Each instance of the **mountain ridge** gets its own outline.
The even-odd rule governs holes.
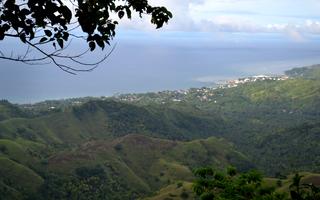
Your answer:
[[[98,186],[109,185],[107,190],[114,199],[128,199],[147,195],[180,179],[188,181],[192,180],[192,168],[207,165],[222,167],[232,164],[245,171],[251,168],[256,168],[273,177],[282,177],[295,171],[304,171],[319,172],[320,130],[320,79],[316,78],[320,67],[315,66],[291,71],[295,77],[284,80],[268,80],[247,82],[235,87],[211,89],[205,88],[191,89],[183,101],[172,101],[178,98],[169,92],[143,94],[139,101],[123,101],[113,98],[91,99],[84,103],[76,104],[60,102],[63,106],[49,109],[45,106],[30,108],[12,104],[6,101],[0,102],[0,115],[4,116],[0,122],[0,157],[5,164],[0,167],[0,191],[6,191],[8,196],[15,198],[26,196],[47,199],[56,188],[62,191],[58,193],[62,199],[68,192],[76,190],[83,191],[83,185],[91,184],[91,179],[97,180]],[[23,180],[19,181],[12,176],[16,172],[22,173],[34,181],[29,189]],[[68,187],[61,183],[69,183]],[[167,99],[164,104],[161,99]],[[13,173],[6,173],[10,169]],[[50,188],[49,192],[44,188]],[[91,192],[97,192],[93,188]]]

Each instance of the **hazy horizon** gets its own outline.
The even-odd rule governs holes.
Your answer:
[[[80,73],[75,76],[65,73],[52,64],[40,66],[26,65],[21,63],[4,60],[0,60],[0,99],[6,99],[15,103],[25,103],[36,102],[48,99],[56,99],[87,96],[108,96],[118,93],[147,92],[205,86],[215,81],[232,78],[262,74],[278,74],[290,68],[320,63],[320,16],[318,12],[320,8],[320,3],[313,0],[293,3],[289,0],[279,1],[262,0],[258,2],[247,0],[236,1],[230,0],[222,0],[218,1],[202,0],[175,1],[163,0],[159,1],[151,0],[152,4],[163,5],[173,12],[174,18],[163,29],[157,30],[150,24],[148,16],[140,20],[136,15],[132,21],[126,20],[121,23],[112,45],[117,44],[116,48],[109,58],[94,71],[87,73]],[[0,50],[6,49],[10,53],[11,48],[14,53],[23,52],[25,46],[14,40],[8,40],[2,43]],[[86,62],[91,60],[104,54],[98,49],[86,57]],[[76,42],[69,48],[69,52],[86,47],[86,44]],[[111,48],[106,48],[105,53]]]
[[[192,44],[185,43],[177,40],[172,44],[172,36],[161,36],[165,38],[160,41],[154,40],[139,42],[139,39],[135,40],[124,38],[117,39],[118,44],[115,50],[106,62],[91,72],[74,75],[67,74],[56,67],[48,65],[40,66],[29,66],[18,63],[1,61],[3,65],[0,69],[1,78],[0,83],[0,98],[16,103],[31,103],[51,99],[60,99],[73,97],[94,96],[108,96],[118,93],[125,93],[148,92],[206,86],[213,82],[246,76],[262,74],[280,74],[289,69],[320,63],[320,47],[314,45],[294,43],[267,43],[259,41],[253,44],[248,42],[236,43],[228,41],[223,42],[208,40],[204,37]]]

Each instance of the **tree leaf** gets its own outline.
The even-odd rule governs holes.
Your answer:
[[[42,43],[48,40],[46,37],[42,37],[39,42]]]
[[[23,15],[27,15],[31,14],[30,10],[26,9],[26,8],[23,9],[19,12]]]
[[[128,19],[131,19],[131,15],[132,17],[131,13],[131,9],[130,11],[129,7],[124,8],[126,9],[126,11]]]
[[[68,32],[64,32],[62,37],[66,42],[68,40],[69,34]]]
[[[64,46],[64,43],[62,39],[58,38],[57,40],[58,44],[59,45],[62,50]]]
[[[26,34],[25,33],[21,33],[23,34],[19,34],[21,35],[19,36],[21,41],[24,43],[26,43]]]
[[[49,30],[44,30],[45,34],[49,37],[53,36],[52,35],[52,32]]]
[[[94,50],[96,46],[95,42],[91,41],[89,43],[90,51],[93,51]]]
[[[0,40],[3,40],[5,36],[3,28],[0,26]]]
[[[97,44],[103,49],[104,49],[105,45],[102,39],[98,39],[100,40],[96,40]]]
[[[124,14],[125,14],[124,11],[120,11],[119,10],[118,15],[120,19],[123,18]]]

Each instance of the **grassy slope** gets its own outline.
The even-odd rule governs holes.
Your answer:
[[[22,195],[25,191],[34,192],[39,185],[39,175],[45,174],[47,168],[56,173],[62,172],[66,175],[73,173],[74,169],[82,166],[102,164],[108,172],[109,176],[119,184],[123,186],[123,193],[127,193],[126,188],[142,194],[153,191],[173,180],[177,180],[183,177],[191,177],[190,168],[174,160],[173,155],[164,155],[159,151],[163,148],[160,144],[167,145],[176,144],[168,139],[163,141],[146,137],[121,137],[133,133],[138,133],[165,138],[172,138],[189,139],[195,137],[194,132],[203,126],[201,116],[195,116],[185,111],[175,111],[167,108],[163,112],[157,107],[151,106],[146,108],[110,101],[92,101],[80,107],[70,109],[63,112],[56,112],[32,118],[11,118],[0,121],[0,155],[3,163],[10,164],[13,171],[5,176],[1,176],[0,181],[5,191],[13,191],[12,195]],[[17,180],[13,174],[15,170],[18,174],[24,172],[30,181],[35,184],[32,188],[26,186],[25,179]],[[99,145],[101,139],[107,139],[109,143],[102,143],[102,148],[108,151],[97,151],[95,145]],[[208,136],[213,128],[198,131],[202,137]],[[118,144],[123,146],[123,151],[117,152],[113,147]],[[193,151],[191,146],[181,146],[186,151]],[[0,165],[3,173],[8,172],[6,165]],[[194,150],[199,155],[204,151],[198,148]],[[228,155],[229,160],[230,155],[244,159],[236,153]],[[224,158],[219,164],[227,164],[228,160]],[[147,142],[141,146],[137,144],[143,140]],[[84,148],[87,144],[89,149],[82,149],[79,153],[79,148]],[[173,150],[179,152],[179,146]],[[16,184],[8,186],[8,182]],[[207,163],[214,164],[208,159]],[[207,122],[205,116],[203,122]],[[146,152],[145,148],[150,148]]]
[[[182,140],[208,137],[212,135],[222,136],[235,143],[237,147],[266,172],[273,175],[277,172],[285,173],[291,170],[308,170],[319,171],[320,158],[316,156],[320,150],[319,137],[320,83],[313,72],[311,77],[305,75],[285,81],[271,81],[246,84],[237,88],[217,90],[216,103],[193,105],[186,104],[158,105],[140,106],[110,101],[92,101],[76,108],[67,109],[63,112],[55,112],[29,119],[12,105],[1,104],[1,112],[5,116],[0,123],[0,154],[3,164],[0,169],[8,175],[1,177],[0,184],[14,195],[20,195],[11,191],[19,191],[10,185],[10,181],[17,182],[16,187],[26,188],[31,191],[38,187],[41,180],[36,172],[41,174],[47,162],[50,169],[55,172],[72,172],[76,166],[103,164],[113,178],[141,193],[148,192],[185,177],[190,177],[190,168],[201,165],[211,164],[222,166],[232,163],[241,168],[250,167],[244,156],[224,141],[213,139],[184,142],[154,139],[147,137],[134,136],[122,137],[129,134],[136,133],[148,136]],[[16,180],[10,170],[16,171],[29,177],[25,179]],[[35,180],[34,185],[29,188],[25,184],[26,179]]]
[[[215,118],[219,116],[218,126],[216,126],[213,135],[223,137],[234,143],[239,150],[250,158],[261,169],[270,175],[274,176],[278,174],[286,174],[296,170],[301,171],[320,171],[320,159],[317,152],[320,151],[319,133],[320,127],[320,66],[313,66],[311,67],[294,69],[286,73],[293,78],[283,81],[259,81],[252,83],[243,84],[235,88],[214,90],[212,97],[210,94],[211,101],[202,102],[195,97],[202,94],[190,92],[183,103],[167,103],[166,106],[178,111],[186,108],[185,104],[196,106],[199,110],[193,113],[197,117],[202,110],[202,116],[211,116]],[[141,104],[145,105],[152,104],[152,94],[145,94],[147,101]],[[156,98],[162,94],[155,94]],[[137,102],[138,106],[142,102]],[[198,126],[200,131],[202,126]]]
[[[44,152],[47,148],[43,144],[30,141],[21,138],[16,140],[0,139],[0,186],[0,191],[5,190],[5,196],[12,196],[13,199],[22,195],[36,193],[43,181],[40,175],[46,171],[51,173],[60,174],[61,177],[67,177],[73,174],[77,168],[85,166],[87,167],[99,165],[103,166],[109,178],[110,184],[115,184],[121,187],[119,192],[120,196],[132,192],[142,195],[149,194],[169,184],[174,183],[179,180],[190,181],[193,179],[191,170],[195,167],[199,167],[203,165],[208,165],[222,168],[228,165],[233,164],[238,165],[240,168],[244,166],[248,167],[252,166],[246,157],[234,150],[233,146],[225,140],[213,138],[185,142],[160,139],[134,134],[114,139],[98,140],[92,140],[70,149],[63,148],[58,151]]]
[[[279,173],[287,173],[294,170],[301,171],[320,171],[318,153],[320,150],[319,134],[320,126],[320,79],[312,79],[300,77],[283,81],[267,81],[244,84],[236,88],[217,90],[216,103],[201,104],[203,110],[209,111],[215,115],[219,115],[225,120],[226,124],[225,131],[221,136],[226,138],[234,143],[241,152],[245,154],[264,171],[271,175],[275,175]],[[319,71],[320,67],[315,69]]]
[[[15,117],[25,117],[30,116],[25,112],[21,110],[21,109],[16,106],[12,105],[12,104],[5,100],[0,100],[0,121],[8,119]]]
[[[278,183],[279,179],[273,178],[265,178],[264,183],[265,184],[271,186],[273,186],[277,188],[277,191],[284,192],[289,192],[289,187],[292,183],[292,179],[294,175],[295,174],[291,174],[284,179],[280,179],[281,181],[281,186],[277,186],[277,181]],[[320,174],[307,172],[299,172],[299,175],[302,175],[301,183],[305,184],[309,184],[311,183],[317,186],[320,186]]]
[[[66,144],[70,145],[79,144],[91,139],[114,138],[136,133],[161,138],[184,140],[190,139],[205,138],[213,135],[226,138],[234,143],[241,152],[247,155],[262,169],[272,175],[279,173],[286,173],[291,170],[320,170],[319,163],[316,152],[320,151],[320,145],[317,134],[320,127],[320,79],[314,79],[320,68],[314,68],[303,71],[302,75],[296,75],[297,78],[281,81],[261,81],[245,84],[235,88],[215,90],[214,101],[201,103],[190,100],[184,103],[175,103],[168,105],[146,105],[142,106],[112,101],[92,101],[80,106],[68,109],[63,112],[57,112],[31,119],[17,118],[10,119],[0,122],[0,138],[14,139],[21,138],[43,144]],[[316,159],[304,159],[301,155],[308,155]],[[273,161],[275,156],[278,161]],[[308,137],[304,137],[307,133]]]
[[[194,200],[195,198],[194,194],[192,191],[192,183],[190,182],[180,182],[182,181],[175,183],[167,186],[163,188],[154,194],[153,196],[145,198],[145,200],[189,200]]]
[[[176,110],[159,106],[149,106],[143,107],[112,101],[91,101],[79,107],[72,108],[63,112],[55,112],[51,114],[30,119],[22,118],[13,118],[0,122],[0,138],[14,139],[21,138],[45,144],[78,144],[86,141],[90,139],[114,138],[137,133],[161,138],[185,140],[188,139],[203,138],[211,136],[215,130],[220,130],[221,119],[214,117],[209,118],[193,107],[184,106],[184,109]]]
[[[241,161],[243,166],[251,164],[242,155],[235,151],[229,143],[215,138],[210,138],[206,140],[198,140],[190,142],[182,142],[159,139],[138,135],[129,135],[124,137],[113,140],[93,141],[84,144],[72,152],[64,152],[50,158],[48,166],[51,171],[63,173],[70,173],[80,166],[93,166],[99,164],[104,166],[110,175],[115,177],[122,184],[134,191],[145,194],[156,190],[164,186],[179,180],[191,181],[192,177],[191,168],[207,165],[219,167],[224,167],[230,164],[229,159],[235,158]],[[218,143],[226,148],[222,150],[214,146]],[[192,156],[182,156],[192,153]],[[196,158],[200,162],[194,162]]]
[[[45,149],[43,145],[26,140],[20,139],[15,141],[6,139],[0,139],[0,190],[3,195],[0,195],[0,199],[4,197],[11,199],[20,199],[25,194],[32,195],[30,194],[35,194],[42,184],[44,179],[37,173],[41,172],[41,156],[40,152]]]
[[[39,188],[43,181],[43,179],[36,173],[29,168],[5,157],[0,157],[0,167],[1,165],[0,174],[1,177],[0,182],[16,190],[20,193],[27,193],[36,192],[38,188]]]

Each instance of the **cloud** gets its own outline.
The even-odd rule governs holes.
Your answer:
[[[234,32],[257,33],[281,33],[286,35],[295,41],[305,41],[303,35],[308,34],[320,34],[320,21],[314,20],[320,18],[318,11],[320,8],[319,2],[312,0],[306,0],[302,2],[287,0],[280,1],[274,0],[186,0],[150,0],[151,5],[160,5],[166,7],[173,12],[174,18],[164,28],[164,30],[171,31],[196,32]],[[150,31],[155,31],[154,26],[150,25],[150,18],[146,17],[142,19],[135,15],[133,22],[125,21],[121,27],[129,29],[136,29]],[[296,18],[291,16],[305,16],[302,18]],[[309,15],[311,19],[307,19]]]
[[[305,29],[306,27],[307,31],[315,34],[320,34],[320,21],[314,21],[309,19],[307,20],[306,21],[304,27]]]

